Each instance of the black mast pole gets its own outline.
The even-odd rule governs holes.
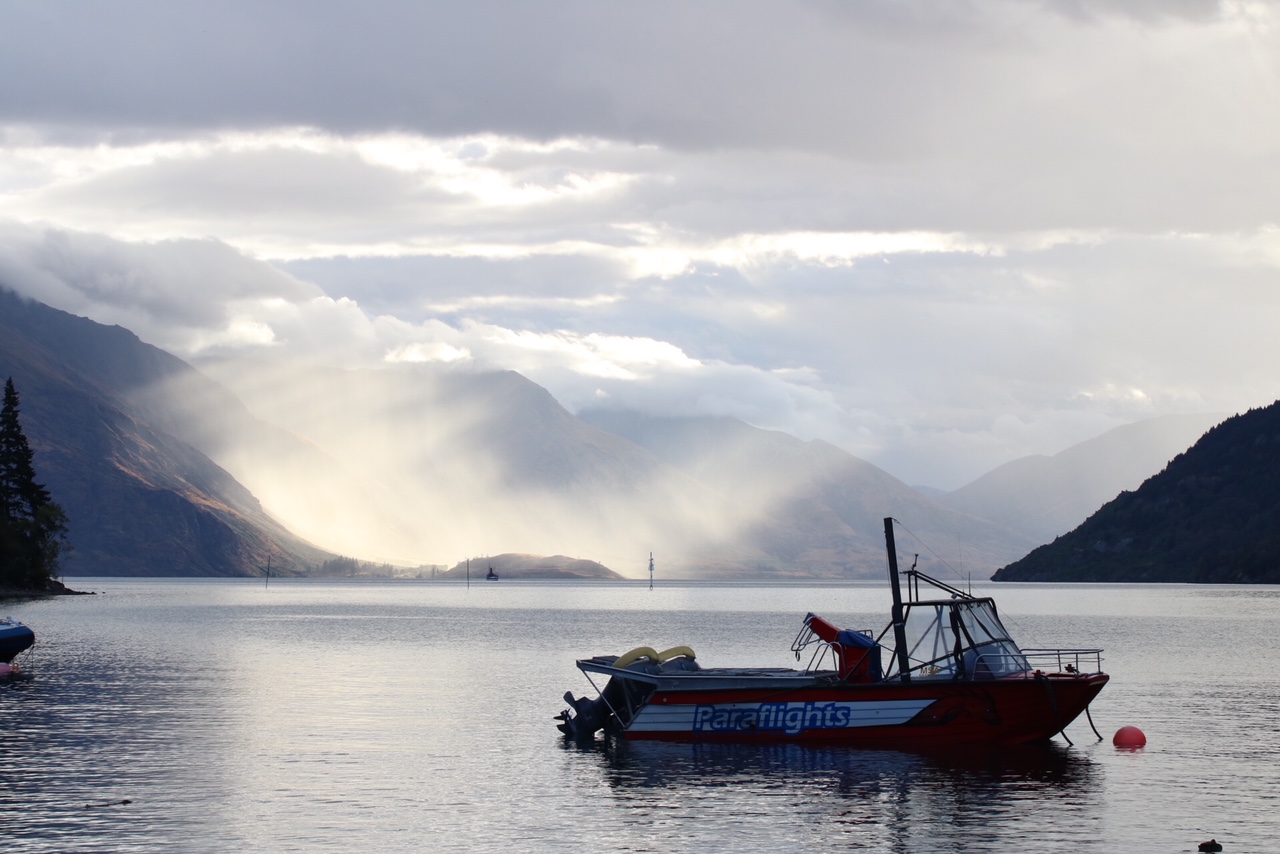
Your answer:
[[[910,681],[908,653],[905,634],[904,615],[900,584],[892,517],[884,517],[884,526],[887,549],[892,596],[891,620],[893,625],[899,677],[902,681]]]

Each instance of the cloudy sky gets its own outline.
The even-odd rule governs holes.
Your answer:
[[[0,282],[64,309],[131,328],[146,340],[197,362],[215,357],[304,358],[351,366],[433,360],[518,370],[550,389],[567,408],[626,407],[662,414],[733,414],[757,425],[833,442],[909,482],[952,488],[1018,455],[1055,452],[1125,422],[1167,413],[1242,411],[1280,396],[1280,10],[1269,3],[1135,2],[744,2],[238,2],[0,0]]]

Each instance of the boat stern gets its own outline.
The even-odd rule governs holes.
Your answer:
[[[571,690],[563,695],[568,707],[555,717],[558,729],[567,736],[580,740],[590,740],[602,729],[625,730],[653,696],[659,681],[666,676],[695,673],[700,669],[694,651],[686,646],[679,646],[660,652],[648,647],[639,647],[619,656],[599,656],[575,662],[578,668],[593,684],[591,673],[608,677],[608,681],[595,699],[588,697],[575,698]]]

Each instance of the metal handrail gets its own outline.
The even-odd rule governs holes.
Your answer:
[[[1057,672],[1080,673],[1102,673],[1102,648],[1068,649],[1027,649],[1022,651],[1028,660],[1039,665],[1039,669],[1050,669],[1049,662],[1052,662],[1052,669]]]
[[[1012,678],[1032,678],[1047,671],[1060,674],[1085,675],[1101,673],[1101,649],[1027,649],[1020,654],[998,653],[980,654],[975,660],[972,678],[979,679]]]

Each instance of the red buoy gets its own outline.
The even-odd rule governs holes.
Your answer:
[[[1132,726],[1123,726],[1115,734],[1113,738],[1113,744],[1118,747],[1125,748],[1137,748],[1145,746],[1146,742],[1146,736],[1139,728]]]

